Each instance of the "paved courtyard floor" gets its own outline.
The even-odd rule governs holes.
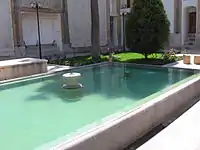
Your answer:
[[[198,65],[194,64],[194,56],[200,56],[200,54],[190,54],[191,58],[191,64],[185,64],[184,65],[183,60],[169,64],[163,66],[166,67],[171,67],[178,68],[191,69],[195,69],[200,70],[200,65]],[[184,54],[179,54],[176,56],[181,56]]]
[[[191,104],[189,104],[177,111],[173,117],[169,119],[169,124],[163,126],[163,124],[160,125],[151,131],[140,139],[135,142],[126,149],[124,150],[170,150],[195,150],[200,149],[200,141],[199,143],[200,135],[199,129],[200,123],[199,117],[200,111],[200,98],[198,98]],[[194,54],[190,53],[191,57],[191,64],[187,65],[188,64],[184,64],[182,60],[177,62],[165,65],[162,67],[171,67],[176,68],[191,69],[195,69],[200,70],[200,65],[193,64],[194,60],[194,56],[200,55],[200,50],[198,54],[195,52]],[[183,54],[179,54],[180,57]]]

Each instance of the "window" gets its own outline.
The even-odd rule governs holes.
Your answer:
[[[131,0],[126,0],[127,2],[127,8],[130,8],[131,6]]]

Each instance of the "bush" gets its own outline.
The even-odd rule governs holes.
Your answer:
[[[169,51],[164,53],[163,58],[164,64],[170,63],[173,62],[174,62],[179,58],[176,56],[177,52],[175,49],[170,49]]]
[[[141,53],[147,58],[149,54],[155,53],[164,48],[165,43],[169,42],[168,41],[170,24],[163,6],[162,0],[134,0],[132,7],[131,13],[129,14],[128,19],[126,25],[126,35],[127,47],[132,51]]]

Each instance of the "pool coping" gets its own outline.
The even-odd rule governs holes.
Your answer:
[[[134,108],[133,109],[115,116],[114,118],[110,119],[99,125],[88,130],[89,131],[81,132],[83,133],[73,137],[72,137],[66,141],[62,142],[56,146],[51,148],[51,150],[71,150],[72,147],[76,145],[80,144],[86,140],[90,138],[94,138],[95,136],[95,135],[99,134],[104,131],[107,130],[121,122],[122,122],[130,117],[139,113],[153,106],[158,103],[163,101],[163,99],[167,98],[169,95],[174,94],[179,91],[188,86],[191,85],[197,81],[199,81],[200,79],[200,75],[197,75],[199,76],[195,76],[192,80],[188,81],[187,80],[184,84],[178,85],[171,90],[169,90],[165,93],[162,93],[160,96],[152,98],[152,100],[151,97],[152,95],[147,98],[150,98],[151,100],[141,105]],[[40,149],[35,149],[38,150],[42,150],[46,148],[42,148]]]
[[[74,145],[74,141],[78,142],[78,139],[85,136],[89,136],[88,134],[95,132],[95,134],[100,132],[97,131],[100,130],[101,132],[102,128],[101,130],[102,127],[105,128],[105,125],[108,125],[108,123],[112,123],[111,124],[117,120],[119,121],[119,118],[122,118],[130,113],[134,112],[142,107],[142,105],[141,106],[134,108],[133,109],[133,110],[127,112],[123,112],[120,114],[114,115],[115,117],[106,121],[103,123],[94,127],[88,128],[90,129],[84,132],[80,132],[83,134],[78,134],[77,132],[77,136],[75,131],[75,136],[72,136],[72,138],[68,139],[66,143],[64,143],[64,146],[67,142],[67,145],[70,144]],[[172,87],[173,89],[174,90],[179,87],[182,83],[182,82],[186,83],[189,81],[184,81],[182,80],[177,83],[172,85],[177,87]],[[146,65],[136,64],[136,67],[137,66],[150,67],[154,67],[155,69],[155,66],[156,65]],[[157,95],[156,96],[154,95],[159,93],[155,93],[155,94],[149,96],[148,99],[151,99],[151,101],[155,101],[154,100]],[[130,65],[131,64],[135,67],[135,64],[130,63],[112,63],[113,65],[126,64]],[[58,146],[51,148],[54,149],[60,149],[60,146],[62,147],[63,143],[61,142],[62,144],[58,144]],[[196,75],[192,75],[191,78],[193,78],[193,80],[196,80],[197,76]],[[162,91],[167,93],[171,91],[172,90],[164,89],[164,91]],[[167,67],[157,66],[156,67],[159,68],[165,68]],[[194,69],[182,69],[185,70],[196,70]],[[83,66],[80,68],[87,68],[87,66]],[[169,68],[178,69],[178,68],[169,67]],[[36,150],[44,149],[46,148],[40,148]],[[95,65],[89,65],[92,67]],[[79,69],[80,67],[78,68],[73,68],[75,69]],[[163,93],[161,93],[161,95],[159,97],[163,95]],[[144,105],[150,102],[146,102]],[[102,63],[105,64],[110,64],[108,63]],[[186,79],[190,78],[190,77],[186,78]],[[110,116],[109,118],[111,118]],[[194,76],[196,77],[193,77]],[[178,84],[180,85],[177,85]],[[93,134],[92,135],[93,137]],[[62,149],[64,148],[61,148]]]
[[[0,86],[4,84],[16,82],[24,80],[30,80],[35,78],[39,78],[47,76],[55,75],[57,73],[69,70],[69,71],[71,70],[85,68],[97,66],[101,65],[105,65],[109,63],[108,62],[104,62],[102,63],[98,63],[84,66],[80,66],[67,68],[64,68],[60,70],[54,70],[44,73],[32,75],[23,77],[17,78],[6,80],[0,81]]]
[[[64,68],[60,70],[55,70],[49,71],[45,73],[38,74],[22,77],[6,80],[0,81],[0,86],[7,83],[19,81],[30,79],[41,77],[47,76],[50,75],[55,75],[57,73],[65,71],[69,70],[68,71],[76,69],[87,68],[96,66],[109,65],[115,65],[124,64],[134,66],[147,67],[154,68],[152,67],[157,68],[171,68],[176,70],[180,69],[187,70],[194,70],[198,72],[200,72],[200,70],[199,69],[183,68],[179,68],[171,66],[161,65],[151,65],[145,64],[129,63],[113,62],[100,62],[102,63],[89,64],[91,65],[77,66],[68,68]]]
[[[167,90],[167,92],[163,94],[163,93],[157,97],[152,97],[154,94],[146,98],[151,99],[151,101],[148,101],[141,105],[126,112],[120,113],[122,114],[117,114],[114,118],[106,120],[101,124],[95,127],[93,127],[88,130],[84,132],[80,132],[83,134],[78,134],[69,138],[69,140],[62,142],[54,147],[50,148],[53,150],[58,150],[63,149],[61,150],[69,149],[75,145],[79,144],[89,138],[93,137],[98,134],[105,130],[106,130],[114,126],[131,116],[138,114],[139,112],[149,108],[151,106],[152,106],[161,101],[165,98],[174,93],[175,93],[183,88],[188,86],[199,80],[200,80],[200,76],[198,75],[199,76],[191,75],[195,77],[189,81],[186,81],[182,84],[178,85],[171,90]],[[56,73],[61,72],[68,70],[68,71],[76,69],[86,68],[95,67],[93,66],[111,65],[115,65],[124,64],[143,67],[165,68],[167,68],[162,66],[148,65],[139,64],[127,63],[121,63],[113,62],[115,63],[103,62],[105,63],[101,63],[84,66],[74,67],[71,68],[58,71],[50,72],[36,75],[15,79],[9,80],[2,82],[0,82],[0,86],[2,86],[5,84],[11,84],[14,82],[18,82],[24,80],[31,80],[37,78],[45,77],[49,76],[56,75]],[[47,149],[42,146],[38,148],[35,148],[38,150],[43,149]],[[182,69],[185,70],[195,70],[200,71],[196,69]],[[178,83],[171,85],[173,86],[177,84],[182,81],[179,81]],[[170,68],[177,69],[172,67],[167,67],[168,68]],[[43,145],[50,145],[47,143]]]

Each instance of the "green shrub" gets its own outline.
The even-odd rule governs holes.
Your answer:
[[[149,54],[155,53],[164,48],[164,44],[168,42],[170,23],[168,19],[163,5],[162,0],[134,0],[132,7],[131,13],[128,15],[128,19],[126,25],[126,35],[127,47],[132,51],[141,53],[147,58]]]
[[[178,57],[176,56],[177,52],[175,49],[170,49],[169,51],[164,53],[163,58],[163,60],[165,64],[168,63],[174,62],[177,61]]]

